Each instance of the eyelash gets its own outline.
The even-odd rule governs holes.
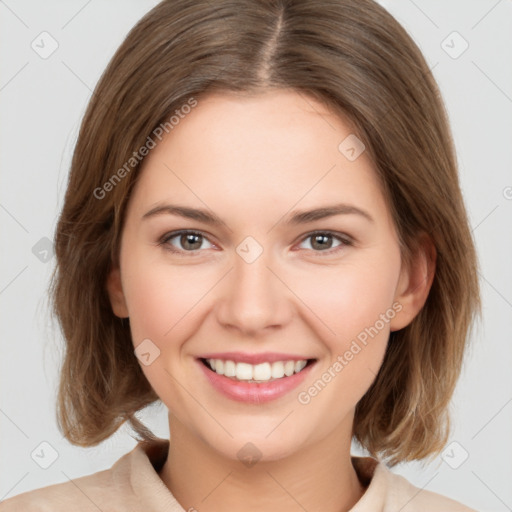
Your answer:
[[[186,257],[193,257],[199,255],[200,249],[189,251],[175,249],[169,242],[172,239],[182,235],[191,234],[198,235],[209,241],[207,237],[200,231],[186,230],[181,230],[167,233],[159,240],[158,244],[175,255]],[[355,245],[352,239],[346,235],[342,236],[341,235],[331,231],[321,231],[317,231],[311,232],[302,238],[299,243],[301,243],[308,239],[318,235],[324,235],[331,236],[342,243],[337,247],[320,251],[311,250],[321,256],[328,256],[338,252],[340,250],[347,246]]]

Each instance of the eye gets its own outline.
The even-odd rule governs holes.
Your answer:
[[[158,243],[166,249],[179,255],[194,256],[202,249],[214,248],[214,246],[201,232],[188,230],[182,230],[165,234]],[[307,241],[311,240],[306,248],[318,253],[324,253],[328,255],[335,253],[343,249],[344,247],[353,245],[353,241],[347,235],[341,235],[326,231],[319,231],[308,234],[302,241],[301,245]],[[204,242],[208,243],[210,247],[202,247]],[[338,245],[333,245],[333,241],[337,241]]]
[[[309,244],[310,248],[315,252],[324,252],[328,254],[331,254],[340,250],[345,246],[353,245],[352,241],[349,237],[337,235],[331,232],[324,232],[318,231],[307,235],[303,240],[302,243],[311,240]],[[333,240],[337,240],[339,244],[333,248]]]
[[[202,248],[202,244],[206,241],[211,245],[208,248],[214,247],[202,233],[195,231],[182,230],[177,232],[168,233],[162,237],[159,243],[172,252],[177,253],[192,253],[192,254]]]

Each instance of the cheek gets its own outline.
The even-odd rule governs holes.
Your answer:
[[[379,319],[392,307],[399,270],[399,261],[390,258],[385,261],[366,261],[361,258],[357,263],[340,265],[338,269],[333,267],[315,271],[310,275],[306,273],[297,281],[296,292],[307,308],[314,312],[317,317],[317,324],[323,324],[322,332],[326,333],[324,338],[331,350],[337,354],[345,350],[350,341],[376,324],[379,330],[389,330],[389,322],[385,322],[385,329]]]
[[[152,388],[175,416],[179,418],[190,406],[189,400],[179,384],[187,381],[186,367],[181,356],[181,349],[194,333],[201,320],[197,315],[201,313],[201,301],[215,282],[214,276],[208,276],[197,267],[192,266],[187,268],[176,265],[172,266],[161,261],[151,263],[133,254],[125,259],[123,285],[130,315],[130,325],[133,343],[135,348],[145,340],[150,339],[153,345],[146,343],[140,346],[147,347],[152,359],[149,364],[141,364],[141,368]]]
[[[319,411],[332,407],[333,401],[337,404],[338,413],[333,413],[333,422],[337,420],[360,400],[371,384],[379,370],[386,350],[390,329],[390,322],[396,314],[398,308],[393,306],[394,294],[399,271],[399,253],[387,253],[387,255],[379,260],[368,261],[362,258],[355,264],[340,266],[335,273],[332,268],[323,275],[317,272],[315,276],[302,281],[300,294],[307,306],[317,314],[321,321],[316,320],[323,334],[322,340],[328,351],[328,357],[323,361],[315,382],[309,382],[299,399],[300,404],[314,402]]]
[[[162,351],[177,348],[169,344],[169,340],[177,337],[179,332],[179,339],[186,339],[187,334],[184,330],[192,321],[195,315],[200,309],[200,303],[214,283],[214,277],[201,270],[200,266],[189,266],[169,265],[162,261],[147,263],[143,258],[133,257],[125,259],[125,278],[123,284],[128,307],[134,345],[146,338],[151,339]]]

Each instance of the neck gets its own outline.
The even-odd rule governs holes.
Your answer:
[[[271,461],[261,460],[249,467],[236,460],[224,457],[205,443],[174,418],[170,417],[171,437],[168,457],[159,475],[163,482],[186,511],[217,512],[228,510],[247,510],[250,503],[250,510],[256,512],[311,510],[321,510],[325,512],[348,512],[361,497],[364,490],[352,465],[350,453],[351,425],[327,436],[321,442],[303,447],[299,452],[283,459]]]

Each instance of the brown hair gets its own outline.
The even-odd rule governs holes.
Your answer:
[[[152,433],[134,416],[137,411],[159,399],[142,372],[132,346],[129,324],[113,315],[105,285],[109,269],[118,261],[119,241],[127,203],[141,164],[130,160],[148,141],[149,136],[184,104],[209,92],[236,92],[253,94],[275,88],[292,89],[319,100],[350,122],[374,162],[396,225],[405,258],[411,253],[421,233],[429,233],[437,253],[435,276],[426,303],[410,325],[391,334],[383,365],[367,393],[356,407],[353,435],[373,456],[387,457],[390,463],[424,458],[440,451],[448,438],[449,426],[448,405],[459,375],[471,324],[480,307],[476,254],[458,181],[454,147],[442,98],[425,60],[410,36],[386,10],[371,0],[164,0],[137,22],[115,54],[96,87],[84,117],[72,161],[66,195],[55,236],[57,267],[51,284],[54,309],[62,328],[66,346],[59,387],[57,416],[59,428],[72,444],[92,447],[112,435],[126,420],[144,440],[153,439]]]

